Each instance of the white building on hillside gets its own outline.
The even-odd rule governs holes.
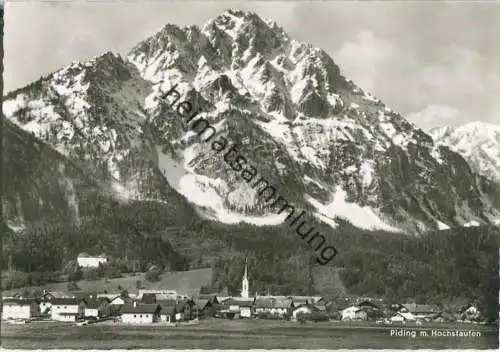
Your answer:
[[[95,268],[99,267],[100,264],[104,264],[107,262],[107,258],[105,254],[97,255],[90,255],[86,253],[80,253],[77,258],[77,260],[78,266],[86,268]]]
[[[184,297],[174,290],[151,289],[150,289],[140,289],[138,292],[137,298],[140,299],[142,298],[144,294],[155,294],[157,300],[165,300],[183,298],[181,297]]]

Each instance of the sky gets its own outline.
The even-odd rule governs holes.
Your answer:
[[[426,2],[282,1],[278,2],[268,1],[130,1],[53,1],[49,2],[8,0],[5,5],[4,49],[4,83],[6,92],[24,85],[73,62],[85,60],[109,50],[125,55],[134,45],[152,35],[168,23],[200,26],[229,8],[248,10],[275,21],[294,39],[312,44],[325,50],[341,68],[341,73],[425,130],[434,127],[480,121],[500,124],[500,2]]]

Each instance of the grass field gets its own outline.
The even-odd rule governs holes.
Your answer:
[[[104,349],[119,348],[139,348],[146,349],[159,348],[244,349],[252,348],[267,349],[275,348],[297,349],[382,348],[396,349],[400,348],[411,349],[421,348],[434,349],[496,349],[498,345],[498,334],[497,327],[459,324],[449,325],[443,324],[421,327],[399,326],[385,327],[368,324],[345,324],[341,322],[308,323],[303,325],[286,321],[240,320],[234,321],[214,319],[202,321],[198,326],[169,327],[154,325],[145,326],[103,325],[98,324],[80,327],[53,323],[33,323],[25,325],[8,325],[2,327],[2,347],[7,348],[51,349],[56,348]],[[462,330],[481,331],[481,337],[434,337],[430,336],[430,329],[447,330]],[[391,329],[424,330],[429,332],[429,337],[398,337],[390,336]]]
[[[201,286],[209,283],[212,276],[212,268],[207,268],[181,272],[171,272],[162,274],[160,282],[148,282],[145,278],[144,274],[139,274],[136,276],[129,276],[121,278],[109,279],[107,283],[104,279],[92,281],[87,281],[83,280],[76,283],[82,291],[96,291],[101,293],[105,290],[110,293],[114,292],[118,292],[118,285],[130,292],[136,292],[136,281],[140,280],[144,289],[171,289],[183,294],[191,295],[199,292]],[[62,292],[67,291],[67,282],[62,283],[53,283],[40,286],[27,287],[3,292],[4,297],[16,292],[24,291],[26,289],[30,291],[40,288],[49,290]]]

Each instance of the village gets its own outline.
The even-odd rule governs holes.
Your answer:
[[[191,325],[208,318],[233,319],[263,319],[286,320],[300,323],[326,321],[372,321],[377,324],[411,324],[455,322],[483,324],[478,307],[471,305],[466,305],[452,314],[442,311],[438,307],[426,304],[404,303],[388,305],[382,298],[348,297],[329,300],[320,296],[279,296],[250,294],[250,285],[247,265],[245,265],[241,286],[241,294],[237,297],[220,294],[200,294],[189,296],[179,293],[173,288],[168,288],[152,290],[140,289],[135,293],[129,292],[103,293],[97,292],[51,292],[47,290],[38,290],[29,295],[19,293],[9,297],[3,297],[2,312],[2,321],[8,324],[25,324],[33,322],[64,322],[82,326],[97,323],[125,324],[130,325],[158,324],[168,326]],[[81,267],[88,268],[96,267],[106,262],[106,256],[78,256],[78,263]]]

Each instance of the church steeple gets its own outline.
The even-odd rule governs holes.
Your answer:
[[[244,275],[242,280],[242,284],[241,297],[244,298],[249,298],[249,284],[247,266],[247,262],[245,258],[245,268]]]

